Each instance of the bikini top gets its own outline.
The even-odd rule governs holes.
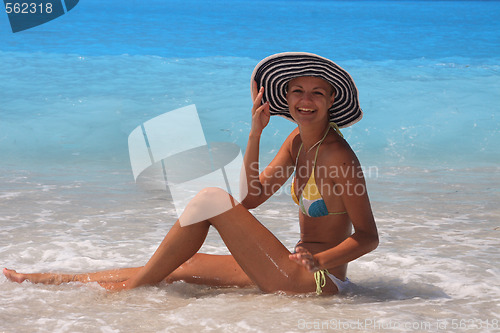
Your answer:
[[[293,177],[291,187],[291,194],[294,201],[300,208],[303,214],[310,217],[318,217],[330,215],[335,215],[346,214],[346,211],[340,212],[329,212],[316,184],[315,175],[315,166],[319,150],[319,147],[326,137],[330,129],[333,128],[343,137],[336,124],[332,122],[328,128],[325,134],[318,144],[311,174],[298,200],[295,191],[295,186],[296,176]],[[297,156],[295,166],[296,168],[298,159],[302,147],[301,143]]]

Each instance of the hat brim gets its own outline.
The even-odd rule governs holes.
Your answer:
[[[292,79],[297,77],[308,76],[318,77],[323,79],[330,83],[333,87],[335,92],[335,98],[332,106],[329,110],[330,114],[330,122],[335,122],[339,128],[348,127],[361,120],[363,113],[359,105],[358,90],[351,76],[342,68],[330,60],[312,53],[298,52],[286,52],[272,55],[264,59],[258,63],[253,72],[251,78],[251,83],[253,86],[253,81],[257,81],[257,88],[264,86],[264,90],[263,103],[269,102],[271,115],[279,115],[294,121],[290,113],[286,98],[288,82]]]

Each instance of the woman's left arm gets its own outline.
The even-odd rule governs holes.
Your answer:
[[[354,233],[335,247],[313,255],[304,249],[298,249],[296,254],[290,256],[291,259],[303,265],[310,271],[315,271],[326,268],[340,266],[356,259],[367,253],[371,252],[378,246],[379,242],[378,233],[366,188],[366,184],[360,163],[353,151],[349,148],[345,148],[336,151],[328,157],[330,165],[337,169],[333,180],[338,189],[342,189],[342,192],[336,191],[338,193],[342,193],[342,199],[347,212],[354,228]]]
[[[314,256],[321,268],[333,267],[348,263],[377,248],[379,241],[377,228],[373,215],[367,191],[365,180],[361,166],[355,154],[350,147],[344,145],[343,149],[336,149],[334,153],[329,156],[329,165],[336,167],[339,172],[333,173],[335,186],[340,186],[344,205],[354,228],[354,233],[338,245],[328,250],[318,253]]]

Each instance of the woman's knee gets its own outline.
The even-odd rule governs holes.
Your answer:
[[[230,210],[238,204],[236,200],[228,193],[222,189],[215,187],[207,187],[199,192],[188,204],[185,209],[180,218],[181,225],[184,226],[211,219],[212,218]]]
[[[216,187],[207,187],[199,192],[196,196],[195,199],[200,201],[202,207],[208,210],[220,212],[218,214],[222,213],[235,207],[239,203],[228,192],[220,188]]]
[[[206,200],[208,201],[219,200],[229,196],[228,192],[218,187],[207,187],[198,192],[198,193],[195,198],[197,198],[200,200]]]

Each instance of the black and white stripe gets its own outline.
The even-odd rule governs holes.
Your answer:
[[[306,76],[320,77],[333,85],[335,92],[334,104],[330,109],[330,121],[335,123],[340,127],[347,127],[361,120],[363,113],[359,105],[358,92],[355,84],[350,75],[342,68],[330,60],[311,53],[295,52],[287,52],[273,55],[262,60],[255,68],[252,74],[251,83],[255,80],[259,89],[264,86],[264,90],[263,103],[269,101],[271,115],[279,115],[294,121],[290,114],[286,99],[287,87],[288,82],[295,77]]]

